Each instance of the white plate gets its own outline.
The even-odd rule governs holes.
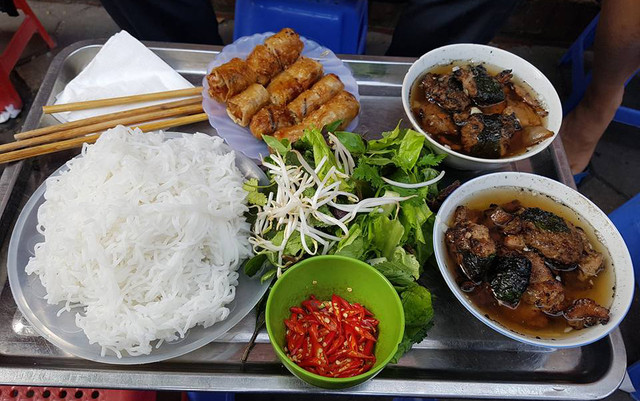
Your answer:
[[[433,232],[433,243],[435,255],[440,271],[450,289],[465,308],[486,325],[506,336],[524,343],[554,348],[564,348],[584,346],[603,338],[619,325],[627,313],[633,299],[634,285],[634,273],[630,255],[624,241],[615,226],[599,208],[580,193],[561,183],[545,177],[532,174],[515,172],[501,172],[481,176],[467,182],[454,191],[442,205],[437,214]],[[502,189],[514,190],[524,188],[536,194],[545,195],[575,212],[580,221],[591,226],[598,239],[609,253],[615,276],[615,290],[610,310],[610,321],[605,325],[599,325],[579,330],[574,330],[572,334],[555,339],[544,339],[518,333],[489,318],[479,311],[457,284],[453,272],[447,265],[447,251],[445,241],[445,233],[457,206],[466,204],[480,194],[485,194],[489,191]]]
[[[261,155],[265,156],[269,154],[266,144],[252,135],[248,127],[242,127],[234,123],[226,113],[226,106],[210,98],[208,94],[209,86],[205,75],[203,79],[203,108],[209,117],[210,124],[227,143],[234,149],[240,151],[252,159],[261,160]],[[304,46],[301,55],[319,61],[323,66],[324,74],[334,73],[339,77],[345,86],[345,90],[354,95],[356,99],[360,101],[357,83],[350,69],[330,50],[313,41],[300,36]],[[256,46],[263,43],[265,39],[274,34],[273,31],[240,38],[225,47],[207,67],[207,74],[213,69],[237,57],[245,59]],[[358,116],[346,128],[347,132],[354,130],[358,124]]]
[[[44,202],[45,182],[41,184],[28,201],[19,216],[11,237],[8,252],[7,270],[11,289],[18,308],[29,322],[40,335],[64,351],[79,357],[99,362],[125,365],[151,363],[173,358],[198,349],[224,334],[246,316],[260,300],[269,287],[268,281],[261,285],[258,274],[252,279],[240,271],[235,299],[226,306],[231,311],[226,319],[207,328],[196,326],[190,329],[184,338],[163,344],[148,355],[132,356],[124,353],[121,359],[110,352],[101,357],[101,347],[97,344],[90,344],[84,332],[75,325],[75,312],[65,312],[57,317],[57,312],[64,306],[63,302],[56,305],[48,304],[44,298],[46,291],[36,274],[26,275],[25,268],[29,260],[34,254],[34,245],[45,238],[36,231],[38,209]],[[236,165],[247,178],[258,178],[262,186],[268,183],[268,179],[255,163],[243,155],[236,152]],[[50,176],[57,176],[69,168],[65,164]],[[181,134],[166,134],[171,138]]]

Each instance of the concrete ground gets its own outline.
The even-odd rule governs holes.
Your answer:
[[[8,142],[19,129],[52,59],[61,49],[77,41],[98,38],[107,38],[120,30],[97,1],[87,0],[83,3],[52,2],[31,0],[29,4],[58,44],[56,49],[49,51],[42,40],[37,37],[31,40],[28,48],[12,74],[12,80],[25,102],[24,111],[18,118],[0,125],[0,143]],[[580,185],[579,190],[597,204],[605,213],[610,213],[640,191],[640,130],[612,122],[601,141],[591,162],[591,175]],[[497,44],[529,60],[548,76],[563,97],[567,95],[567,72],[557,67],[557,61],[566,49],[560,47],[511,45],[504,41]],[[640,330],[640,302],[636,293],[636,299],[626,319],[621,326],[630,362],[640,360],[640,346],[637,335]],[[383,32],[369,32],[367,40],[367,54],[383,55],[390,41],[391,35]],[[21,18],[12,18],[0,13],[0,50],[4,48],[20,23]],[[640,79],[636,78],[628,86],[624,104],[631,107],[640,108]],[[220,31],[225,43],[230,43],[233,30],[233,21],[225,18],[220,25]],[[628,394],[618,391],[607,400],[630,400]],[[317,399],[296,394],[296,397],[274,397],[278,399]],[[272,399],[273,397],[260,397],[260,399]]]

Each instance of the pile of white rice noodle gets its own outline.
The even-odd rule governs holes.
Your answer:
[[[86,334],[90,342],[102,345],[102,356],[110,350],[120,357],[125,350],[130,356],[149,354],[154,346],[183,337],[188,330],[198,324],[207,327],[226,318],[230,311],[224,306],[234,299],[238,264],[251,254],[248,238],[250,227],[242,215],[246,210],[246,193],[242,188],[244,178],[235,165],[235,154],[224,149],[221,139],[202,134],[189,135],[165,141],[163,133],[143,133],[120,126],[105,132],[94,145],[84,145],[82,156],[67,163],[69,171],[47,180],[44,204],[38,210],[38,231],[45,236],[45,241],[36,245],[35,254],[26,267],[26,273],[38,275],[47,292],[46,298],[49,304],[65,303],[60,313],[67,311],[76,312],[76,323]]]

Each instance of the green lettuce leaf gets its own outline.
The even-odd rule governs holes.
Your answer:
[[[366,246],[362,228],[358,224],[354,224],[349,229],[349,235],[338,243],[336,253],[334,254],[358,259],[362,259],[366,251]]]
[[[419,132],[409,129],[404,136],[400,144],[400,147],[398,152],[393,159],[397,166],[407,171],[413,168],[418,160],[424,144],[425,136]]]
[[[322,180],[331,167],[337,167],[337,165],[334,153],[325,140],[320,130],[312,128],[304,131],[304,134],[300,141],[305,142],[312,148],[313,153],[314,167],[319,165],[322,159],[327,158],[319,172],[317,174]]]
[[[404,227],[397,219],[391,219],[387,216],[383,215],[378,215],[369,222],[368,236],[368,240],[378,252],[380,256],[386,257],[388,259],[392,259],[394,249],[399,245],[404,233]]]
[[[427,289],[417,284],[414,284],[401,293],[401,299],[404,311],[405,319],[405,330],[403,339],[399,345],[398,350],[391,361],[391,363],[396,363],[406,352],[410,350],[413,344],[421,342],[426,336],[428,331],[432,327],[433,309],[431,295]]]
[[[354,155],[362,154],[366,151],[366,147],[365,143],[360,135],[355,133],[340,131],[334,133],[340,142],[344,145],[346,149]]]
[[[261,139],[266,143],[268,147],[278,152],[281,156],[285,156],[291,149],[291,145],[288,139],[285,138],[281,141],[272,136],[266,135]]]

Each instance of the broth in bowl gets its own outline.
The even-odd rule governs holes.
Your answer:
[[[484,316],[499,323],[514,332],[544,339],[556,339],[569,336],[577,330],[609,322],[609,311],[615,294],[615,279],[610,256],[589,224],[581,220],[567,207],[547,197],[524,190],[505,190],[480,194],[456,208],[444,237],[447,248],[448,265],[459,287]]]
[[[485,63],[476,63],[457,61],[446,65],[437,66],[427,71],[416,79],[411,88],[410,95],[410,107],[414,117],[422,129],[442,145],[454,151],[478,158],[493,159],[505,158],[523,154],[531,147],[555,135],[546,128],[546,119],[548,112],[528,86],[514,78],[511,70],[503,70]]]

